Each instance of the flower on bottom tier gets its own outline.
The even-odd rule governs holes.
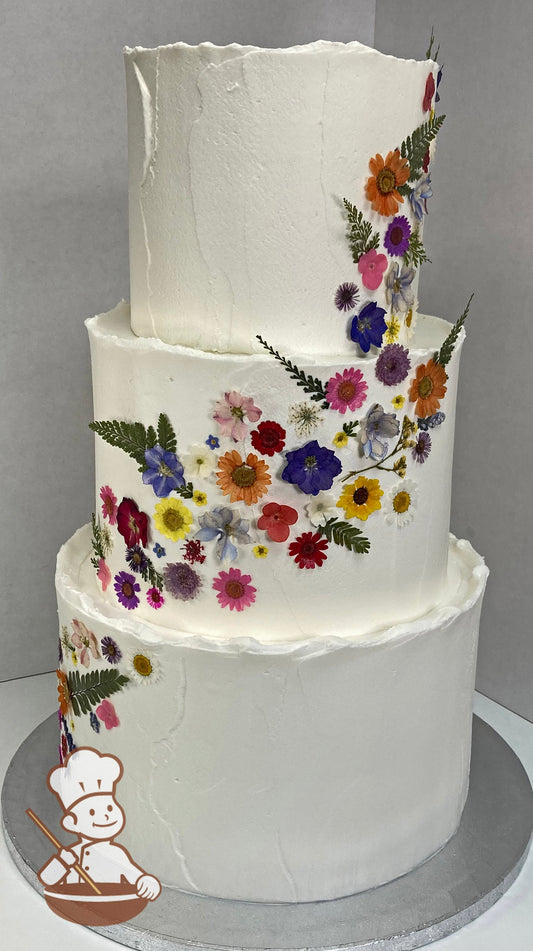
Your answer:
[[[183,601],[190,601],[194,599],[200,591],[202,584],[202,579],[194,569],[183,561],[182,563],[167,564],[164,569],[163,573],[165,588],[175,599]]]
[[[282,473],[283,480],[296,485],[307,494],[316,495],[322,490],[328,489],[332,486],[334,479],[342,470],[342,465],[333,451],[320,446],[314,439],[298,450],[286,452],[287,464]]]
[[[253,398],[244,396],[236,391],[224,393],[224,399],[217,401],[213,417],[220,426],[222,435],[231,437],[236,442],[243,440],[249,431],[244,419],[257,423],[263,412],[254,404]]]
[[[96,709],[96,714],[101,722],[103,722],[107,730],[109,730],[120,725],[120,721],[117,715],[113,704],[108,699],[104,699],[100,705]]]
[[[233,561],[237,558],[238,552],[234,542],[241,544],[251,544],[251,539],[249,535],[249,520],[241,518],[239,513],[226,506],[216,506],[211,512],[207,513],[199,518],[200,529],[196,533],[195,538],[205,542],[217,539],[215,546],[215,554],[219,561]],[[198,540],[201,550],[203,547]],[[186,556],[186,560],[192,560]]]
[[[399,434],[400,426],[395,414],[385,412],[381,404],[375,403],[369,409],[366,415],[360,422],[359,441],[365,457],[380,461],[384,459],[388,449],[388,442],[383,440]]]
[[[114,582],[114,588],[120,603],[129,610],[135,609],[140,602],[137,594],[140,590],[140,586],[133,575],[121,570],[115,577]]]
[[[153,587],[147,590],[146,596],[148,604],[154,609],[158,609],[162,607],[165,602],[165,600],[160,590],[156,587]]]
[[[367,396],[368,385],[364,379],[360,369],[350,368],[344,370],[329,379],[326,385],[326,397],[331,409],[339,411],[341,414],[345,414],[347,409],[351,411],[361,407]]]
[[[313,569],[317,566],[321,566],[327,557],[326,552],[328,548],[328,541],[318,533],[305,532],[289,545],[289,553],[295,560],[299,568],[304,569]]]
[[[268,467],[265,462],[252,453],[247,454],[245,461],[237,450],[232,450],[220,457],[217,481],[224,495],[229,495],[231,502],[244,501],[246,505],[251,505],[257,502],[268,490],[271,480]]]
[[[241,611],[252,604],[255,600],[256,592],[256,588],[251,585],[251,576],[243,573],[238,569],[231,567],[227,572],[222,570],[213,582],[213,587],[217,593],[217,598],[221,607],[228,607],[232,610]]]
[[[250,433],[253,447],[258,451],[265,455],[272,456],[276,453],[281,452],[285,445],[286,431],[276,421],[269,420],[259,423],[258,428]]]
[[[405,479],[396,485],[389,493],[384,505],[384,510],[387,524],[396,524],[400,528],[409,524],[413,518],[417,503],[417,485],[411,480]]]
[[[275,502],[271,502],[263,506],[262,513],[257,522],[258,529],[266,531],[271,540],[275,542],[284,542],[289,536],[290,532],[290,528],[298,519],[298,512],[290,506],[285,505],[281,505]]]
[[[369,479],[361,475],[356,481],[345,486],[336,506],[342,508],[347,518],[355,517],[365,522],[371,514],[381,508],[381,499],[383,492],[378,479]]]
[[[411,381],[409,391],[409,400],[415,403],[415,412],[417,416],[422,418],[430,416],[436,413],[440,406],[440,401],[444,396],[447,389],[446,385],[447,375],[443,366],[431,358],[428,363],[417,366],[415,379]]]
[[[396,386],[400,383],[407,377],[411,365],[409,357],[409,351],[399,344],[392,343],[385,346],[382,350],[376,362],[375,370],[376,378],[382,383],[387,386]]]
[[[316,526],[323,524],[330,518],[337,516],[336,507],[336,501],[335,497],[332,493],[322,492],[316,496],[305,506],[308,518],[311,523]]]
[[[154,521],[157,528],[163,535],[174,541],[184,538],[186,534],[190,531],[193,521],[193,517],[190,511],[181,500],[173,497],[164,499],[155,506]]]

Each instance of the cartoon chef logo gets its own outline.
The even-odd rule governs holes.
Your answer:
[[[57,852],[37,874],[45,889],[45,897],[50,907],[62,917],[85,924],[119,923],[137,915],[149,901],[155,900],[161,892],[161,884],[157,878],[147,873],[133,861],[128,851],[115,840],[125,826],[125,814],[115,795],[115,788],[123,773],[122,763],[116,756],[101,754],[93,748],[81,747],[73,751],[65,760],[64,764],[51,769],[47,778],[48,786],[58,799],[64,811],[61,824],[64,829],[78,836],[78,841],[64,848],[29,809],[28,813],[57,847]]]

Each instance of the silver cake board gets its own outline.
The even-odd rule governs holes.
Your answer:
[[[381,887],[337,900],[295,904],[266,904],[224,900],[190,894],[168,887],[134,919],[122,924],[91,929],[123,945],[145,951],[219,951],[268,949],[272,951],[336,951],[409,951],[445,937],[479,916],[498,900],[516,878],[524,862],[533,828],[533,793],[526,773],[515,753],[495,731],[478,717],[474,717],[470,789],[459,830],[443,849],[417,869]],[[56,714],[42,723],[23,743],[9,765],[2,791],[3,830],[10,853],[20,872],[37,891],[44,892],[36,873],[53,854],[53,847],[24,812],[30,807],[61,842],[66,834],[61,830],[59,805],[46,786],[46,774],[57,761],[58,724]]]

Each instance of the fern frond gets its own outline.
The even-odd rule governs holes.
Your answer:
[[[346,199],[342,199],[346,209],[349,226],[348,233],[348,240],[352,254],[353,261],[357,264],[362,256],[370,250],[377,250],[380,242],[380,236],[378,232],[373,231],[372,225],[364,219],[363,214],[353,205]]]
[[[402,144],[400,148],[400,153],[403,158],[407,158],[410,169],[410,174],[409,181],[417,181],[421,174],[424,157],[430,144],[438,133],[445,119],[444,115],[434,116],[416,129]],[[410,190],[408,185],[403,185],[398,190],[401,194],[405,194]]]
[[[258,334],[257,338],[264,348],[270,352],[281,364],[289,373],[292,379],[296,381],[298,386],[303,387],[305,393],[307,393],[313,401],[317,401],[324,400],[320,408],[328,410],[329,406],[324,385],[318,378],[306,374],[300,370],[289,360],[283,357],[273,348]]]
[[[129,678],[117,670],[109,669],[95,670],[82,674],[77,670],[68,674],[67,679],[70,699],[75,716],[79,716],[83,713],[87,713],[104,699],[121,690],[125,684],[129,682]]]
[[[147,467],[145,459],[145,450],[149,448],[146,429],[142,423],[131,423],[114,420],[112,421],[95,421],[89,424],[89,428],[100,436],[109,444],[123,450],[138,463],[141,471],[145,471]]]
[[[325,536],[327,540],[357,553],[367,553],[370,548],[370,542],[357,527],[333,517],[327,520],[325,524],[317,528],[318,533]]]
[[[451,358],[461,329],[468,315],[470,305],[474,295],[472,294],[463,313],[453,326],[441,347],[440,351],[433,356],[434,362],[438,363],[443,366],[447,365]]]

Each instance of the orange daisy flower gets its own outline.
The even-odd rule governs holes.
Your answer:
[[[412,402],[416,401],[415,412],[418,417],[423,418],[436,414],[440,406],[440,401],[445,395],[447,388],[445,384],[447,377],[444,367],[436,362],[431,358],[427,364],[418,366],[416,370],[416,378],[410,382],[409,398]]]
[[[397,189],[407,181],[410,175],[410,168],[406,158],[402,158],[398,149],[396,150],[389,152],[385,160],[379,153],[369,161],[369,166],[372,176],[367,181],[365,188],[366,196],[371,203],[373,209],[383,216],[389,217],[396,214],[399,206],[398,202],[403,203],[403,198]]]
[[[271,482],[267,464],[253,453],[249,453],[244,461],[238,451],[233,450],[220,457],[217,475],[217,482],[224,495],[230,495],[230,502],[243,501],[248,505],[254,504],[266,493]]]
[[[57,687],[59,704],[61,712],[65,717],[68,713],[70,708],[70,695],[67,678],[65,674],[62,670],[59,669],[56,671],[58,679]]]

